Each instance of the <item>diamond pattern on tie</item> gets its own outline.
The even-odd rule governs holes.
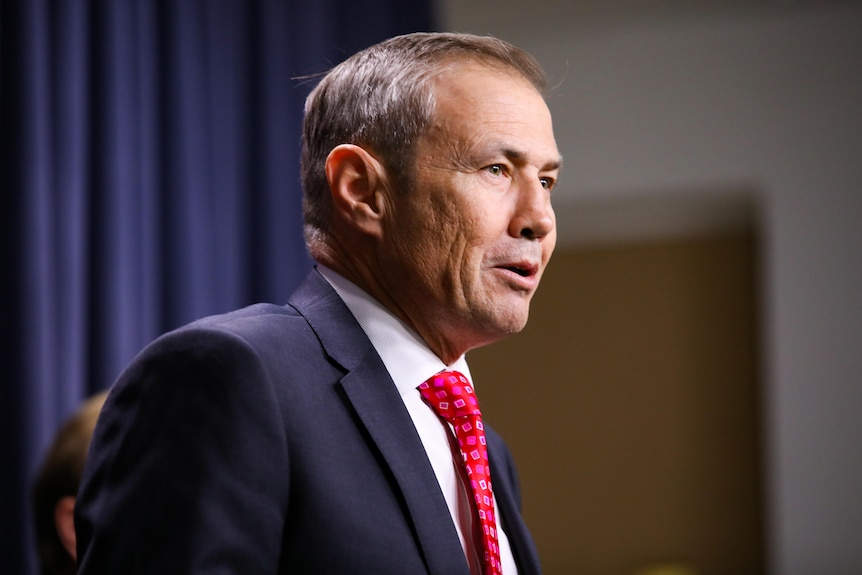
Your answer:
[[[463,374],[453,371],[445,371],[439,373],[420,385],[418,389],[425,400],[437,414],[452,425],[455,430],[468,481],[475,503],[474,511],[481,531],[485,575],[500,575],[502,571],[500,561],[493,496],[484,429],[477,399],[470,383]]]

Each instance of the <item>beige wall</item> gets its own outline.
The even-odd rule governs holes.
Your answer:
[[[446,29],[494,34],[533,52],[554,78],[550,100],[558,146],[565,157],[564,175],[553,194],[561,236],[584,231],[565,215],[582,213],[585,204],[653,203],[658,216],[675,215],[701,198],[752,190],[761,238],[761,336],[767,525],[767,556],[771,575],[862,574],[862,456],[862,418],[859,413],[862,402],[862,192],[862,2],[842,0],[767,1],[735,0],[440,0],[442,22]],[[626,238],[655,216],[621,219],[615,229]],[[671,224],[691,225],[688,218],[673,217]],[[667,191],[686,198],[662,201]]]
[[[627,574],[658,561],[686,561],[701,574],[762,574],[763,556],[755,316],[754,248],[750,236],[557,251],[533,304],[530,323],[523,333],[468,355],[488,422],[504,435],[513,451],[521,472],[525,512],[548,574]]]

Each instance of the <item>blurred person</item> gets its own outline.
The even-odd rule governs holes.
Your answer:
[[[87,399],[76,412],[65,421],[57,432],[44,458],[33,485],[32,498],[36,532],[37,551],[42,575],[73,575],[76,571],[76,539],[73,521],[73,514],[76,496],[87,453],[98,416],[108,392],[104,391]]]
[[[396,37],[355,54],[326,74],[306,100],[302,147],[305,238],[316,265],[285,305],[263,304],[194,322],[154,341],[120,375],[97,426],[76,509],[80,574],[234,574],[319,573],[479,575],[539,574],[539,559],[520,512],[520,496],[514,463],[502,439],[482,421],[464,353],[521,330],[557,237],[551,195],[562,164],[544,97],[545,76],[537,61],[520,49],[491,37],[435,33]]]

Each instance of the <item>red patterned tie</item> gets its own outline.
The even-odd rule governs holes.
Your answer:
[[[486,445],[486,440],[477,399],[470,383],[464,375],[458,372],[443,371],[437,374],[419,386],[419,390],[425,400],[437,414],[451,424],[455,430],[469,483],[474,496],[484,552],[484,570],[486,575],[500,575],[502,571],[500,561],[492,487]]]

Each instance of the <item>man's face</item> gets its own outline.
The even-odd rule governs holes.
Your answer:
[[[554,139],[550,114],[542,96],[525,80],[513,74],[476,65],[456,66],[436,79],[436,114],[426,135],[418,145],[411,189],[393,195],[380,267],[389,277],[390,294],[400,312],[444,361],[522,329],[527,321],[530,301],[553,250],[556,241],[555,218],[550,199],[561,161]]]

